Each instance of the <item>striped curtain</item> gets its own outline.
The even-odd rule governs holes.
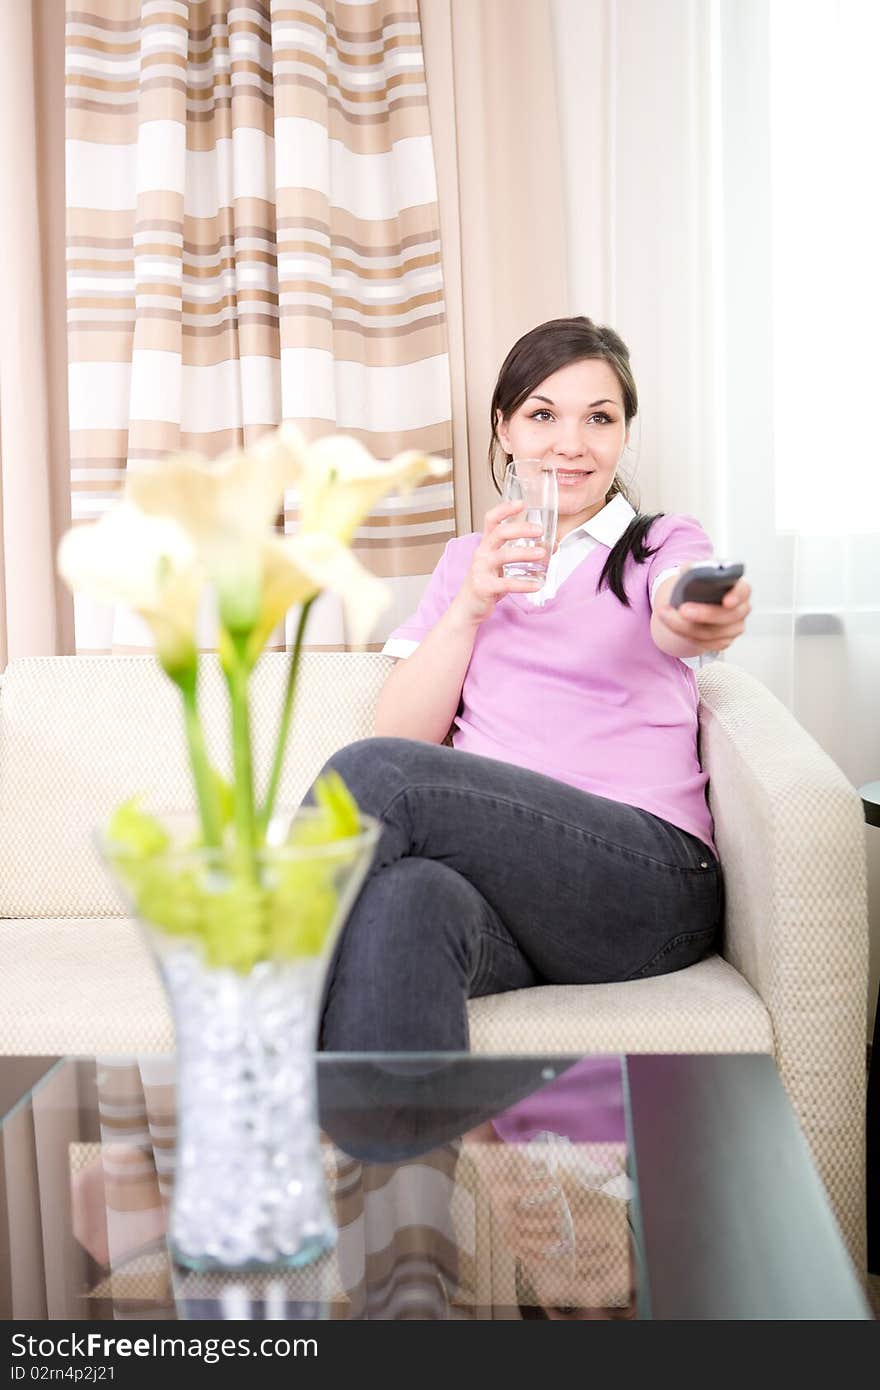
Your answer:
[[[69,381],[73,521],[93,519],[118,496],[127,469],[184,446],[211,455],[250,442],[282,420],[295,422],[312,438],[339,429],[358,437],[379,459],[413,446],[447,457],[451,454],[450,387],[435,178],[417,0],[298,0],[295,7],[280,0],[67,0],[66,59]],[[358,532],[352,549],[392,589],[393,601],[369,645],[374,646],[411,610],[454,527],[452,482],[433,482],[400,499],[388,498]],[[95,607],[77,598],[77,646],[80,651],[144,650],[150,640],[133,615]],[[323,596],[312,611],[310,646],[336,649],[347,644],[341,613],[333,597]],[[286,498],[284,528],[296,530],[296,496]],[[213,644],[208,621],[201,644]]]

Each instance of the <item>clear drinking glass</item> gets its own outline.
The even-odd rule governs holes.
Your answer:
[[[555,541],[558,515],[558,489],[555,469],[539,459],[515,459],[508,463],[505,473],[502,495],[504,501],[525,501],[525,512],[515,518],[524,520],[531,525],[541,525],[542,537],[518,539],[510,542],[511,546],[522,548],[544,547],[545,555],[534,560],[518,560],[503,565],[503,572],[506,577],[532,578],[545,576]]]
[[[547,1237],[541,1252],[548,1255],[572,1256],[575,1249],[575,1233],[572,1215],[561,1181],[557,1180],[560,1154],[573,1149],[572,1141],[565,1136],[549,1131],[540,1131],[524,1146],[529,1162],[529,1175],[533,1190],[520,1198],[520,1206],[549,1212],[552,1207],[552,1228],[548,1224]]]
[[[527,1162],[525,1187],[516,1203],[520,1220],[520,1242],[522,1257],[530,1272],[532,1285],[541,1301],[549,1304],[571,1306],[577,1304],[577,1243],[574,1222],[558,1160],[574,1147],[568,1137],[549,1131],[541,1131],[523,1146]]]

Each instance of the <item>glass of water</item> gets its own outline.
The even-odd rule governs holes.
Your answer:
[[[517,1231],[519,1251],[530,1270],[532,1283],[542,1301],[570,1306],[577,1301],[577,1242],[572,1212],[567,1198],[559,1159],[574,1147],[567,1137],[548,1131],[537,1133],[523,1148],[527,1163],[527,1173],[522,1191],[516,1203],[518,1219]]]
[[[524,501],[526,511],[514,518],[542,528],[542,536],[519,539],[510,542],[511,546],[522,548],[544,547],[545,555],[534,560],[519,560],[503,565],[503,572],[506,577],[527,578],[544,578],[555,542],[558,516],[558,491],[556,470],[540,459],[514,459],[508,463],[505,473],[502,495],[503,501]]]

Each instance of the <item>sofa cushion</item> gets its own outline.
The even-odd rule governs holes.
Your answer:
[[[0,1055],[106,1054],[120,1055],[173,1052],[174,1034],[162,981],[137,926],[125,918],[7,919],[0,930]]]
[[[0,937],[0,1054],[81,1054],[118,1055],[167,1053],[173,1051],[173,1028],[161,979],[134,921],[118,918],[6,920]],[[547,986],[471,1001],[469,1008],[474,1052],[744,1052],[773,1052],[772,1028],[761,1000],[731,966],[716,956],[672,975],[614,985]]]
[[[473,1052],[498,1053],[669,1052],[681,1053],[746,1052],[775,1053],[771,1020],[762,1000],[737,971],[717,954],[693,966],[668,975],[621,983],[586,985],[549,985],[477,999],[468,1004]]]

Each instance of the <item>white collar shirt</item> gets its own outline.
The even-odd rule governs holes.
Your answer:
[[[610,551],[624,533],[637,513],[621,493],[617,493],[598,513],[566,534],[550,558],[545,582],[541,589],[527,595],[529,602],[539,607],[554,597],[563,583],[597,546],[603,545]],[[671,566],[662,570],[654,579],[651,590],[652,608],[658,586],[667,578],[680,572],[680,566]],[[714,653],[701,656],[679,658],[686,664],[696,669],[714,659]]]

